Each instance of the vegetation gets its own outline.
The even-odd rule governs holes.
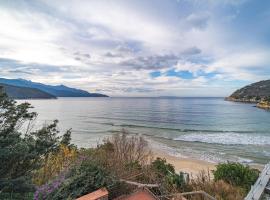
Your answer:
[[[57,128],[57,121],[43,127],[39,130],[31,131],[31,128],[33,121],[37,115],[35,112],[31,112],[28,110],[32,107],[27,103],[17,105],[14,101],[10,99],[2,92],[0,92],[0,161],[2,164],[0,170],[0,194],[5,193],[18,193],[22,196],[35,190],[32,180],[33,172],[41,167],[43,163],[47,160],[50,153],[58,151],[61,144],[68,145],[70,141],[70,131],[69,131],[60,137]]]
[[[0,83],[0,87],[2,86],[4,89],[6,93],[10,98],[17,99],[53,99],[57,98],[55,96],[41,90],[35,88],[23,87],[16,86],[5,84]]]
[[[71,137],[70,129],[61,136],[57,128],[57,120],[50,124],[44,126],[40,129],[32,131],[32,125],[38,113],[28,111],[32,108],[29,103],[18,104],[14,101],[10,99],[2,92],[0,95],[0,160],[2,164],[0,170],[0,199],[23,199],[48,200],[73,199],[94,191],[102,187],[106,187],[109,191],[109,198],[112,199],[121,195],[130,193],[136,186],[129,183],[131,181],[136,184],[154,184],[159,186],[151,189],[154,194],[161,195],[166,195],[197,190],[203,190],[218,199],[223,200],[237,200],[243,199],[250,186],[254,183],[258,176],[258,171],[237,163],[231,163],[219,164],[214,172],[214,179],[210,179],[210,173],[203,172],[197,177],[191,180],[182,173],[177,173],[173,165],[169,164],[164,158],[154,158],[146,140],[142,137],[138,135],[133,135],[124,130],[108,138],[95,148],[79,149],[70,143]],[[202,199],[198,195],[191,198],[194,199]]]
[[[190,183],[189,184],[190,188],[188,188],[192,191],[197,191],[201,190],[206,192],[217,199],[218,200],[243,200],[246,194],[242,188],[234,186],[222,180],[213,180],[210,175],[210,172],[205,171],[201,171],[198,176],[194,179],[191,179]],[[203,199],[199,196],[192,196],[191,200],[192,199],[195,200],[199,200]]]
[[[51,187],[49,187],[41,192],[38,193],[34,196],[38,199],[48,199],[53,200],[60,199],[58,200],[65,199],[73,199],[89,193],[98,189],[102,187],[106,187],[109,189],[119,184],[117,178],[111,175],[111,173],[97,163],[89,159],[83,161],[79,164],[72,167],[65,177],[65,180],[58,186],[58,181],[51,183]]]
[[[233,163],[230,162],[226,163],[217,164],[216,169],[213,173],[214,174],[214,178],[216,181],[221,180],[222,180],[234,186],[237,186],[243,188],[246,192],[250,190],[251,186],[255,183],[259,175],[259,171],[255,169],[251,169],[250,167],[242,165],[243,164],[237,163]]]
[[[183,189],[183,188],[186,183],[183,173],[177,174],[175,171],[175,170],[174,166],[166,162],[166,159],[162,158],[164,159],[158,157],[151,163],[151,167],[153,171],[157,174],[157,180],[162,183],[163,183],[164,186],[168,188],[165,189],[169,191],[172,190]]]
[[[264,80],[266,81],[261,81],[244,87],[234,92],[228,99],[229,100],[233,100],[247,102],[259,102],[268,98],[269,98],[270,94],[270,80]]]
[[[33,176],[33,180],[34,184],[38,186],[43,185],[54,179],[56,177],[63,171],[75,162],[77,158],[78,154],[78,152],[76,148],[72,146],[68,146],[63,144],[61,144],[58,150],[58,151],[49,153],[47,158],[44,162],[42,167],[34,172]]]

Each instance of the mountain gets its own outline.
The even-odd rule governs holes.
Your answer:
[[[227,96],[226,100],[233,101],[251,103],[257,103],[257,107],[270,109],[270,80],[262,80],[264,81],[257,82],[249,85],[237,90],[232,94],[228,97]]]
[[[96,93],[90,93],[86,91],[78,89],[72,88],[62,85],[53,86],[35,82],[30,81],[22,79],[8,79],[0,78],[0,83],[8,84],[11,85],[15,86],[33,88],[38,89],[45,92],[57,97],[108,97],[107,95]]]
[[[55,99],[56,97],[50,94],[45,92],[38,89],[25,87],[14,86],[6,84],[0,83],[0,88],[3,88],[5,92],[10,98],[17,99]]]
[[[265,80],[263,81],[257,82],[237,90],[226,99],[229,100],[236,101],[251,102],[259,102],[264,99],[270,97],[270,80]]]

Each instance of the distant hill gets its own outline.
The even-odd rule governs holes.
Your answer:
[[[53,86],[35,82],[30,81],[22,79],[8,79],[0,78],[0,83],[2,83],[15,86],[32,88],[37,89],[38,89],[45,92],[57,97],[108,97],[107,95],[96,93],[90,93],[86,91],[78,89],[72,88],[62,85]]]
[[[25,87],[14,86],[6,84],[4,84],[0,83],[0,88],[3,88],[5,92],[8,96],[9,97],[15,99],[55,99],[56,97],[50,94],[45,92],[38,89]]]
[[[226,99],[229,100],[236,101],[251,102],[259,102],[264,99],[270,97],[270,80],[265,80],[263,81],[257,82],[237,90]]]
[[[257,82],[237,90],[232,94],[228,97],[227,96],[226,100],[233,101],[251,103],[257,103],[257,107],[262,108],[270,109],[270,80],[266,80],[258,82]]]

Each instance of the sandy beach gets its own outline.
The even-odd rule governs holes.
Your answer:
[[[155,159],[156,157],[165,158],[167,162],[173,165],[178,172],[180,171],[188,173],[192,176],[196,176],[199,172],[203,170],[207,171],[209,170],[210,171],[215,169],[215,163],[213,163],[201,160],[197,160],[192,158],[183,158],[174,156],[164,151],[155,149],[154,148],[153,152]]]
[[[152,149],[154,157],[156,158],[158,157],[167,159],[166,160],[166,161],[174,166],[176,171],[178,172],[182,171],[183,172],[189,173],[191,177],[195,177],[202,171],[211,171],[216,169],[216,165],[217,163],[208,162],[203,160],[193,159],[195,158],[183,158],[175,156],[172,155],[165,151],[154,148],[155,149]],[[264,169],[264,165],[254,164],[250,164],[250,167],[260,170]]]

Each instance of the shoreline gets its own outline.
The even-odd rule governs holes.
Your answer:
[[[192,178],[196,178],[203,171],[207,172],[206,173],[210,172],[210,176],[213,177],[213,175],[212,171],[216,169],[216,165],[219,163],[202,160],[190,157],[180,157],[173,155],[172,155],[168,152],[164,150],[158,149],[157,148],[152,146],[151,148],[153,155],[154,158],[160,157],[161,158],[165,158],[167,162],[168,163],[172,164],[174,167],[176,172],[184,172],[189,174],[191,179]],[[264,167],[264,165],[257,164],[253,163],[255,164],[247,164],[252,168],[253,168],[257,169],[261,171]]]
[[[165,158],[168,163],[172,164],[175,168],[176,172],[182,172],[189,173],[190,175],[190,177],[196,177],[202,171],[211,172],[212,175],[212,173],[211,171],[216,169],[216,163],[212,163],[207,161],[195,159],[193,158],[183,158],[171,155],[168,153],[164,151],[153,148],[152,149],[154,157],[155,158],[159,157],[161,158]]]

